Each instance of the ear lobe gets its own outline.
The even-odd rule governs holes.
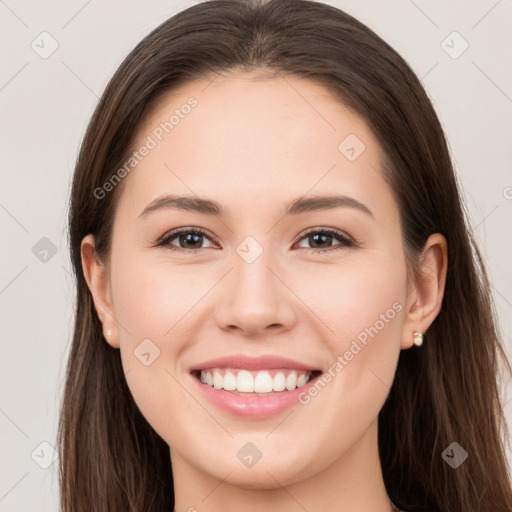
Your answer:
[[[111,292],[109,278],[105,265],[99,259],[95,249],[95,242],[93,234],[89,234],[81,241],[81,256],[83,273],[89,289],[91,293],[98,316],[102,325],[104,335],[108,343],[114,348],[119,348],[118,332],[111,297]]]
[[[414,330],[424,334],[440,312],[445,290],[448,256],[448,249],[445,237],[439,233],[431,234],[425,245],[418,266],[413,287],[408,296],[406,314],[402,328],[402,348],[410,348],[413,343],[413,336]]]

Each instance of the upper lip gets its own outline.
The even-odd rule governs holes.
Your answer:
[[[194,371],[212,368],[228,367],[232,368],[252,370],[277,369],[296,369],[310,371],[316,371],[319,369],[310,365],[304,364],[292,359],[275,355],[266,355],[255,357],[249,357],[241,354],[239,355],[234,355],[213,359],[199,363],[191,367],[189,371]]]

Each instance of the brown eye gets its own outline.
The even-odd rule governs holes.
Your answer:
[[[310,245],[310,247],[304,247],[310,252],[323,252],[332,250],[336,250],[341,248],[350,247],[354,245],[353,241],[351,240],[342,233],[336,230],[318,229],[309,231],[299,240],[306,240]],[[339,241],[340,243],[336,245],[332,246],[333,239]]]
[[[206,232],[198,228],[188,228],[184,229],[176,230],[166,235],[157,245],[167,247],[172,250],[194,251],[209,247],[202,247],[205,240],[210,240],[209,236],[207,236]],[[178,243],[173,243],[175,241]]]

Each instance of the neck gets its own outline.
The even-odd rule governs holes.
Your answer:
[[[235,476],[236,468],[228,468],[223,479],[217,479],[191,464],[171,449],[171,458],[174,481],[176,512],[224,512],[230,510],[241,512],[260,512],[264,510],[284,512],[295,512],[301,509],[309,511],[336,512],[392,512],[396,510],[392,505],[385,489],[378,453],[377,419],[356,443],[328,467],[308,467],[303,476],[293,474],[287,481],[283,476],[275,477],[270,469],[261,473],[261,481],[256,478],[251,482],[237,484]]]

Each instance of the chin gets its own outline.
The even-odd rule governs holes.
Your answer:
[[[231,465],[227,465],[220,471],[217,465],[214,469],[213,476],[218,479],[242,489],[272,489],[291,484],[301,480],[307,477],[307,467],[297,467],[296,462],[292,461],[278,460],[270,460],[264,461],[263,457],[258,462],[251,467],[245,467],[241,464]]]

